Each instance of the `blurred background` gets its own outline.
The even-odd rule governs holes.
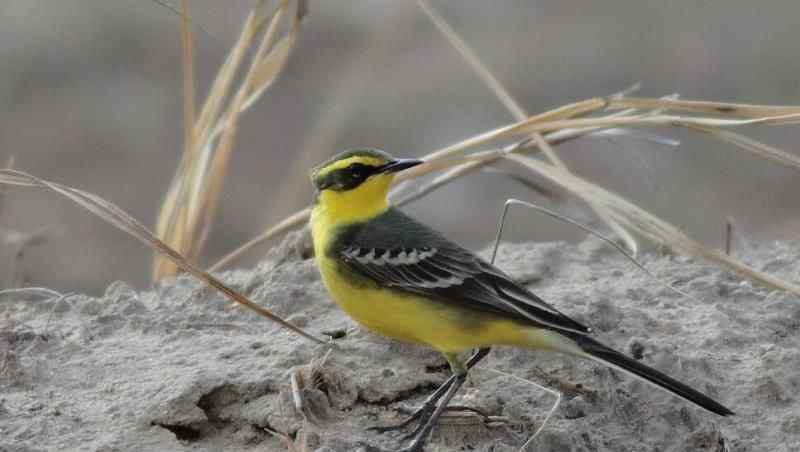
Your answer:
[[[218,216],[203,261],[209,264],[275,222],[305,206],[311,198],[307,169],[345,147],[378,147],[400,156],[415,157],[514,120],[413,2],[383,0],[336,2],[311,0],[298,44],[283,74],[252,110],[243,116]],[[182,152],[180,17],[150,0],[1,0],[0,11],[0,164],[13,155],[17,168],[103,196],[151,226]],[[654,97],[678,92],[683,98],[770,104],[800,104],[800,59],[797,54],[799,1],[787,0],[755,3],[745,0],[640,1],[524,0],[499,2],[430,0],[531,114],[590,97],[608,95],[641,81],[641,96]],[[735,147],[673,130],[655,129],[657,133],[682,141],[678,148],[626,137],[582,139],[557,148],[572,170],[637,202],[709,245],[722,247],[727,217],[732,219],[740,247],[763,240],[794,239],[800,235],[798,173],[758,159]],[[6,288],[15,276],[26,285],[99,293],[113,280],[123,280],[141,288],[147,287],[151,253],[147,248],[67,201],[52,194],[18,190],[5,195],[0,213],[0,284]],[[543,199],[509,178],[485,172],[462,180],[408,207],[416,215],[475,249],[491,242],[503,200],[512,196],[540,203]],[[195,47],[200,101],[237,34],[252,1],[191,0],[190,4],[196,33]],[[577,239],[582,235],[553,220],[521,211],[513,215],[508,237],[515,240]],[[798,154],[797,127],[745,129],[749,135]],[[33,231],[41,232],[41,240],[16,257],[15,238]],[[238,264],[251,266],[266,248]]]

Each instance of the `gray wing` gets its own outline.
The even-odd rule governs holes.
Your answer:
[[[386,214],[388,218],[379,218],[344,234],[344,239],[334,251],[341,262],[351,271],[373,281],[379,285],[425,296],[471,309],[490,312],[542,327],[581,333],[588,333],[590,329],[565,315],[528,290],[516,283],[502,271],[465,249],[449,241],[432,230],[397,211],[393,210]]]

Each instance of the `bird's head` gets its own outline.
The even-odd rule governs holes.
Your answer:
[[[382,151],[371,149],[357,149],[340,153],[313,169],[311,175],[312,182],[316,190],[315,204],[326,209],[343,221],[355,221],[368,218],[386,209],[388,205],[387,197],[389,188],[396,172],[424,163],[420,160],[406,159],[397,159]]]

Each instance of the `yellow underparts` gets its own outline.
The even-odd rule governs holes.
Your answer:
[[[357,322],[375,333],[398,340],[425,344],[445,353],[457,353],[470,349],[493,345],[507,345],[568,352],[572,345],[560,335],[496,315],[461,307],[454,303],[445,303],[374,286],[355,285],[347,278],[339,274],[336,264],[331,258],[323,257],[317,259],[324,283],[338,306]]]
[[[349,283],[348,279],[338,275],[335,262],[323,257],[320,267],[323,280],[334,300],[351,318],[375,333],[402,341],[426,344],[442,352],[456,352],[493,344],[503,344],[525,346],[527,342],[527,329],[512,321],[494,318],[450,306],[416,296],[371,286],[361,287]]]
[[[341,274],[336,261],[325,254],[339,226],[372,218],[388,208],[387,193],[392,181],[392,175],[374,176],[355,189],[344,192],[326,190],[320,193],[311,215],[311,225],[317,263],[323,280],[334,301],[353,319],[371,331],[397,340],[426,344],[444,353],[457,353],[469,349],[492,345],[507,345],[572,352],[576,346],[562,336],[546,330],[532,327],[521,322],[452,302],[448,303],[432,300],[371,284],[354,283],[352,278]]]

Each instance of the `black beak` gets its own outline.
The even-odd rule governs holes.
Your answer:
[[[393,173],[401,171],[423,163],[425,162],[423,160],[413,159],[395,159],[385,164],[378,168],[376,172],[381,173]]]

